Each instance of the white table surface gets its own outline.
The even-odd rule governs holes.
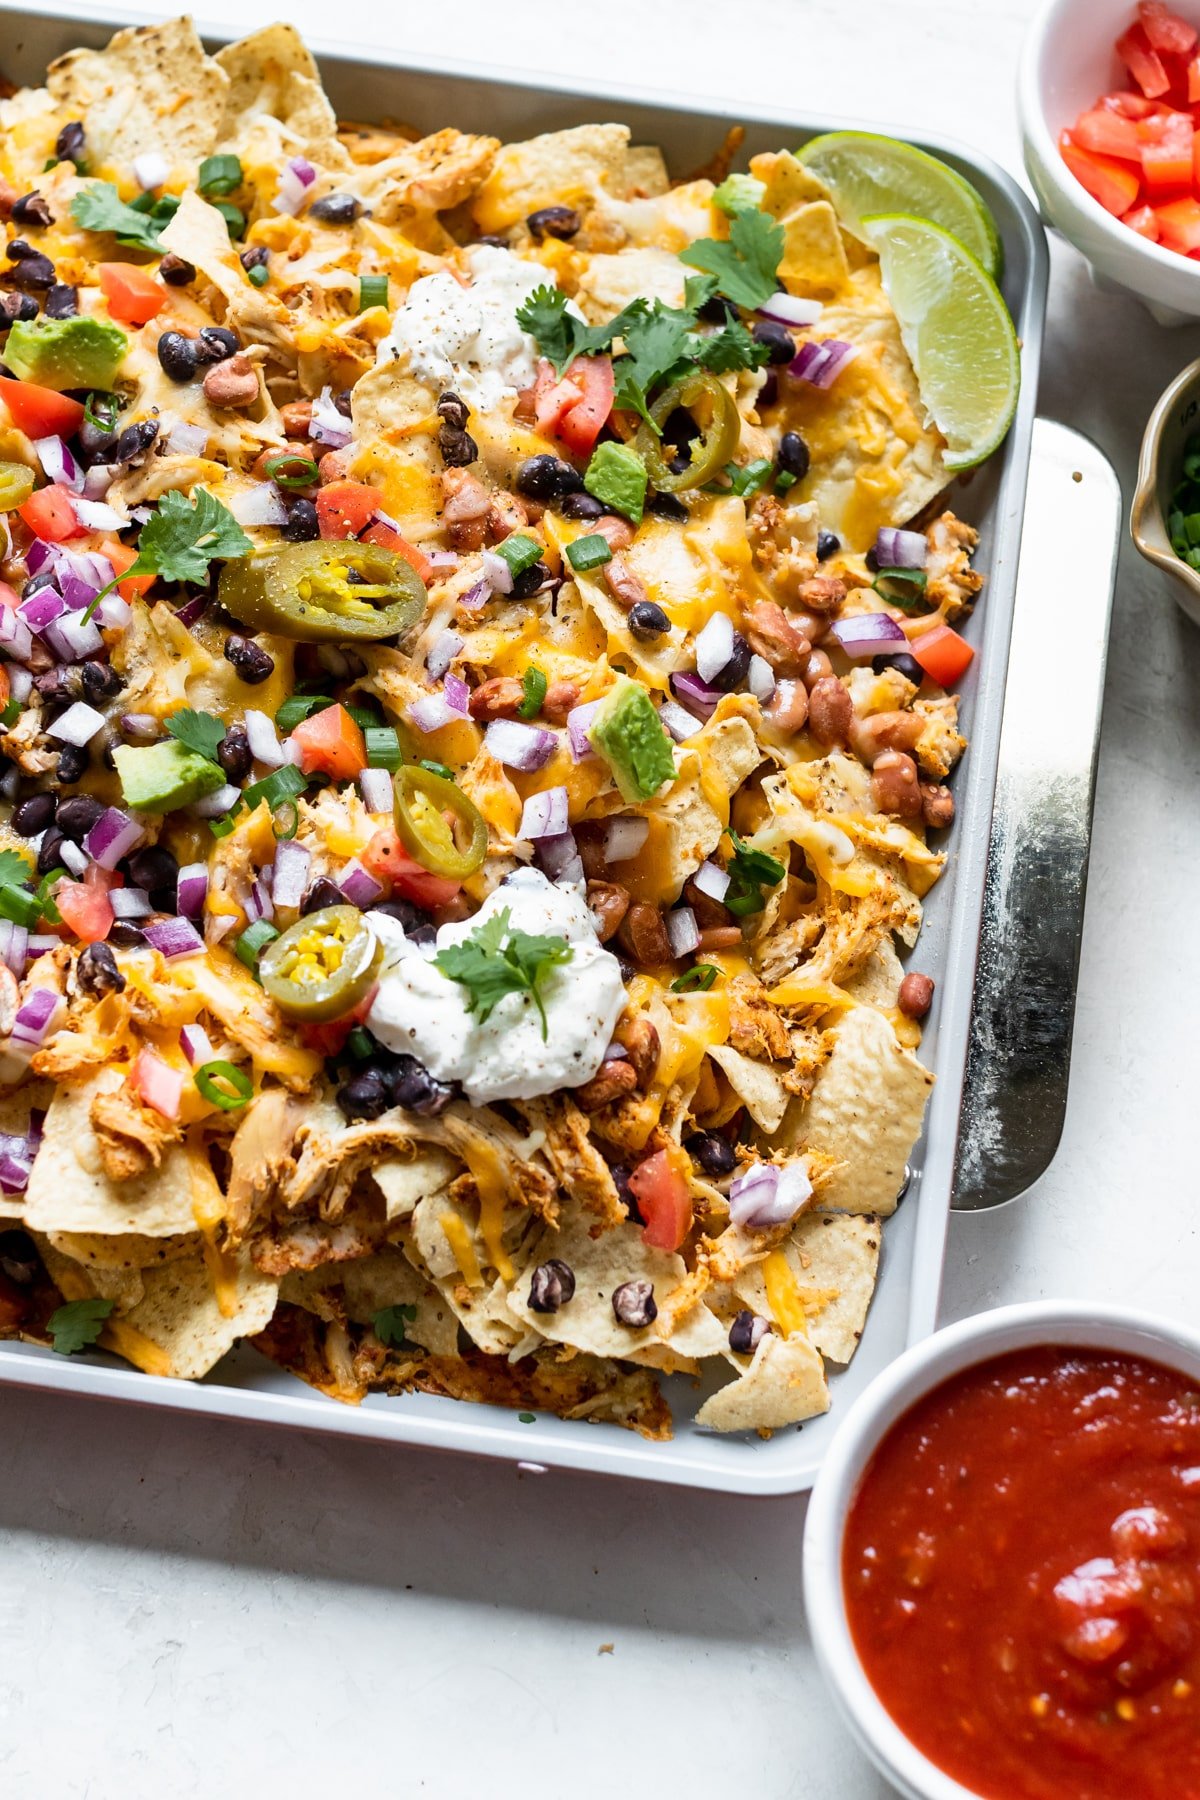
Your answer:
[[[0,1785],[6,1800],[158,1800],[357,1791],[448,1800],[608,1800],[627,1793],[756,1794],[767,1800],[881,1800],[887,1793],[832,1716],[806,1637],[799,1565],[803,1501],[750,1502],[509,1469],[6,1392],[0,1396]],[[1162,580],[1124,550],[1116,602],[1069,1117],[1058,1158],[1038,1187],[1007,1211],[953,1222],[943,1317],[1044,1294],[1113,1297],[1193,1317],[1196,1271],[1195,914],[1200,868],[1200,637],[1173,608]],[[289,16],[315,34],[543,70],[903,123],[957,136],[1020,169],[1012,85],[1029,0],[651,0],[412,3],[292,0]],[[1165,333],[1133,302],[1094,293],[1073,252],[1056,243],[1041,409],[1091,433],[1115,460],[1128,497],[1143,418],[1166,380],[1200,350],[1200,330]],[[222,1],[207,17],[244,30],[277,15],[269,0]]]

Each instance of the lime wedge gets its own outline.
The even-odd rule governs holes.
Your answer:
[[[931,220],[959,239],[995,280],[999,278],[1002,262],[1001,244],[989,210],[977,191],[960,175],[944,163],[906,143],[870,133],[836,132],[817,136],[797,152],[798,159],[831,190],[835,207],[846,229],[863,238],[862,222],[870,215],[902,213]]]
[[[1020,356],[1015,331],[1004,301],[992,278],[954,236],[927,220],[903,215],[881,215],[862,219],[863,235],[880,257],[883,283],[898,319],[904,345],[915,368],[923,402],[946,439],[945,466],[952,470],[964,470],[986,459],[1004,438],[1014,414],[1020,383]]]

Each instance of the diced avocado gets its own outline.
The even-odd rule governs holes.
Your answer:
[[[189,804],[216,791],[226,782],[221,767],[174,739],[144,747],[117,747],[113,755],[121,782],[125,804],[136,810],[161,813]]]
[[[633,804],[651,798],[665,782],[673,780],[676,772],[671,741],[646,690],[624,677],[604,698],[587,734],[591,745],[608,764],[622,798]]]
[[[57,391],[76,389],[110,390],[128,350],[127,335],[112,323],[91,317],[79,316],[62,319],[39,318],[29,321],[19,321],[11,327],[4,354],[5,362],[16,377]]]
[[[647,472],[642,460],[632,448],[622,443],[609,441],[596,446],[584,477],[584,485],[588,492],[607,506],[629,518],[636,525],[642,520],[647,484]]]

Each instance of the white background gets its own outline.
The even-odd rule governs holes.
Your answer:
[[[446,1800],[614,1800],[648,1794],[802,1800],[881,1800],[886,1793],[833,1719],[806,1640],[799,1566],[802,1501],[752,1502],[513,1470],[55,1399],[0,1393],[0,1791],[7,1800],[136,1800],[361,1793]],[[1195,992],[1200,851],[1200,638],[1173,608],[1162,579],[1124,551],[1116,603],[1070,1112],[1058,1160],[1036,1189],[1009,1211],[953,1223],[944,1317],[1013,1299],[1062,1294],[1115,1298],[1194,1318],[1198,1123]],[[287,15],[314,35],[520,70],[573,73],[803,112],[892,121],[961,138],[1019,169],[1012,88],[1028,0],[626,0],[292,1]],[[1115,460],[1128,498],[1143,419],[1161,388],[1200,348],[1200,330],[1161,332],[1132,301],[1094,294],[1074,254],[1056,242],[1041,408],[1090,432]],[[227,1],[206,20],[244,31],[278,14],[268,0]]]

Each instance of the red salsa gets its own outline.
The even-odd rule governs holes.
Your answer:
[[[865,1671],[888,1712],[922,1754],[984,1800],[1200,1800],[1200,1383],[1147,1360],[1067,1348],[1039,1347],[986,1362],[936,1389],[894,1425],[869,1464],[850,1511],[844,1539],[843,1579],[851,1632]]]

